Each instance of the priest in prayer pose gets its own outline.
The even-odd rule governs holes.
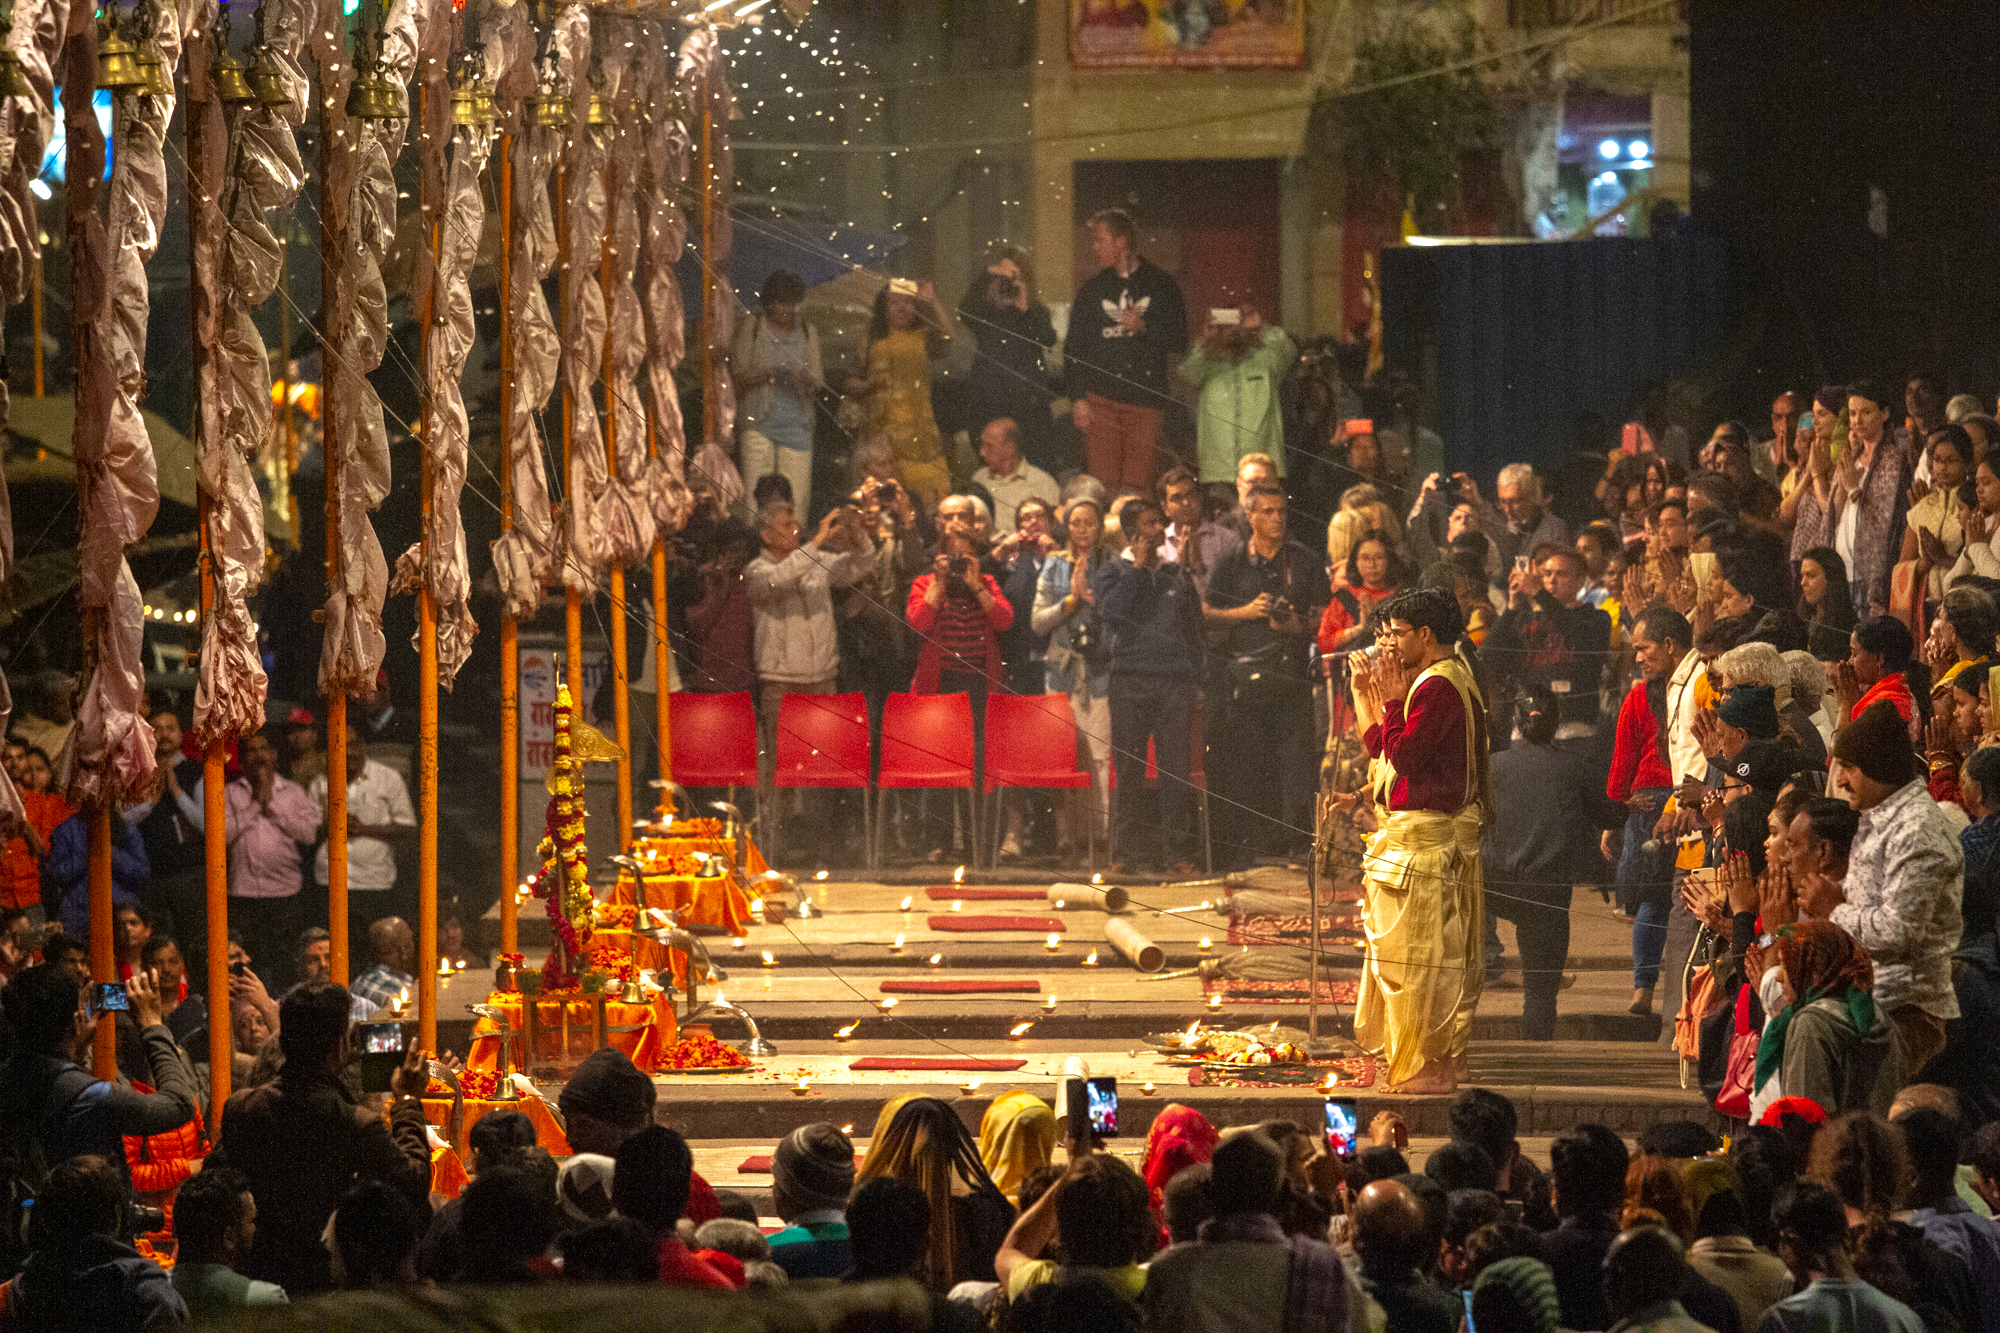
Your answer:
[[[1363,870],[1366,949],[1354,1033],[1361,1046],[1381,1056],[1390,1092],[1429,1093],[1452,1090],[1464,1071],[1472,1021],[1483,980],[1483,876],[1479,837],[1490,807],[1485,703],[1469,664],[1455,652],[1464,628],[1462,610],[1450,592],[1425,588],[1396,594],[1376,610],[1378,656],[1358,659],[1352,677],[1371,761],[1369,794],[1375,805],[1378,830],[1369,837]]]

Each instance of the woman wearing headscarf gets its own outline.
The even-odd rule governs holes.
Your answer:
[[[1182,1104],[1166,1105],[1154,1120],[1149,1132],[1142,1163],[1142,1172],[1155,1216],[1161,1218],[1164,1237],[1163,1193],[1166,1186],[1178,1172],[1188,1167],[1209,1161],[1219,1140],[1218,1130],[1200,1112]]]
[[[1026,1177],[1051,1164],[1057,1136],[1054,1114],[1049,1105],[1029,1092],[1014,1090],[994,1100],[982,1120],[979,1137],[979,1156],[998,1189],[1011,1202],[1018,1203],[1019,1190]]]
[[[1892,1021],[1872,1001],[1873,971],[1869,958],[1848,932],[1828,921],[1808,920],[1780,930],[1777,942],[1786,1006],[1766,1025],[1757,1053],[1753,1087],[1753,1119],[1769,1099],[1774,1080],[1786,1095],[1807,1097],[1833,1116],[1854,1110],[1884,1115],[1907,1079],[1908,1069],[1901,1038]]]
[[[902,1105],[876,1137],[856,1181],[858,1186],[878,1177],[897,1178],[922,1190],[932,1207],[923,1279],[934,1291],[947,1292],[960,1281],[995,1282],[994,1258],[1014,1219],[1015,1210],[995,1184],[981,1160],[977,1145],[949,1103],[935,1098],[914,1097]]]

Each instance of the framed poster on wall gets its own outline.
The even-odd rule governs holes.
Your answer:
[[[1301,68],[1305,61],[1304,0],[1070,0],[1072,65],[1082,69],[1149,68]]]

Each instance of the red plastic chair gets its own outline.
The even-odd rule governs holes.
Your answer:
[[[758,749],[754,706],[749,692],[727,693],[672,693],[669,702],[671,771],[673,780],[687,787],[726,787],[733,805],[737,786],[758,786]]]
[[[887,698],[882,719],[880,761],[877,783],[875,858],[879,865],[886,821],[886,803],[878,793],[902,789],[964,789],[968,795],[974,849],[980,844],[975,765],[976,744],[969,696],[962,692],[949,694],[891,693]]]
[[[989,865],[996,863],[1004,831],[999,792],[1004,788],[1089,789],[1092,775],[1077,765],[1078,736],[1069,696],[1057,693],[1038,695],[989,695],[987,702],[984,791],[993,798],[990,807],[995,839]],[[1088,823],[1090,865],[1095,866],[1095,819]]]
[[[782,697],[776,727],[773,783],[776,788],[826,788],[859,789],[864,795],[864,829],[868,827],[869,812],[870,728],[864,696],[859,692],[839,694],[788,694]]]

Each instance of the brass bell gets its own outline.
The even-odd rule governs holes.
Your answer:
[[[586,123],[591,126],[600,126],[610,124],[613,119],[609,101],[593,90],[588,102],[586,116]]]
[[[267,106],[286,106],[291,100],[284,71],[272,57],[266,47],[260,51],[258,58],[249,71],[249,79],[259,102]]]
[[[381,121],[405,118],[407,114],[404,90],[372,69],[356,78],[351,86],[346,105],[346,114],[357,119]]]
[[[451,91],[451,123],[455,126],[477,127],[480,123],[478,86],[476,78],[467,76],[454,79]]]
[[[558,129],[566,128],[571,120],[567,96],[561,92],[553,92],[533,94],[527,99],[530,123],[537,128]]]
[[[95,87],[113,90],[139,88],[148,81],[140,66],[137,49],[121,35],[114,17],[109,24],[106,37],[99,50],[99,70]]]
[[[255,102],[259,100],[246,78],[242,63],[224,47],[217,58],[212,71],[216,96],[223,104],[245,104]]]
[[[141,92],[148,95],[164,97],[173,95],[175,90],[173,82],[156,47],[149,43],[139,49],[138,65],[144,77]]]
[[[0,44],[0,97],[34,96],[34,88],[18,58],[10,51]]]

